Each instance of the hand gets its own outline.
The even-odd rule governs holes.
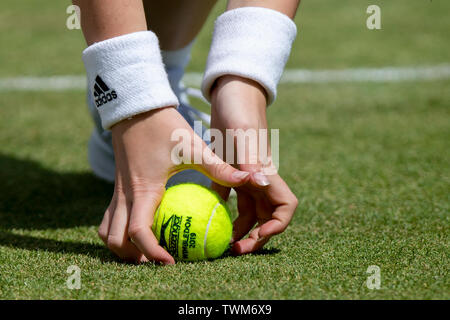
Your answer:
[[[99,236],[110,249],[121,258],[128,261],[141,262],[153,261],[168,264],[174,264],[174,258],[159,245],[156,238],[151,230],[154,214],[165,190],[165,185],[169,177],[182,170],[188,168],[199,170],[217,183],[231,187],[240,185],[247,182],[249,174],[238,170],[225,163],[211,152],[203,152],[209,150],[201,139],[196,135],[188,124],[173,107],[167,107],[138,115],[129,120],[124,120],[112,127],[113,145],[116,164],[116,172],[114,193],[111,201],[105,213],[99,229]],[[175,146],[179,145],[179,141],[171,141],[172,133],[177,129],[181,129],[191,138],[193,149],[183,149],[183,153],[176,152],[181,163],[173,163],[173,151]],[[202,164],[194,164],[192,159],[200,159]]]
[[[233,241],[232,251],[237,254],[244,254],[259,250],[268,242],[271,237],[284,231],[290,222],[298,204],[298,200],[281,177],[277,174],[275,169],[271,163],[265,163],[259,158],[258,154],[251,151],[246,143],[246,148],[235,160],[241,157],[241,164],[235,165],[241,170],[251,172],[249,182],[236,188],[239,216],[234,222],[232,243]],[[212,118],[211,127],[219,129],[226,138],[225,129],[231,129],[256,130],[267,129],[265,91],[256,82],[236,76],[227,75],[219,78],[212,92]],[[230,188],[213,183],[212,187],[225,199],[229,197]],[[242,238],[256,225],[247,238]],[[250,159],[257,160],[250,164]],[[270,150],[268,145],[267,149],[270,157]],[[234,138],[235,149],[236,151],[236,139]],[[266,175],[262,172],[271,173]]]

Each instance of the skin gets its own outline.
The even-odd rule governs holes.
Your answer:
[[[232,251],[236,254],[244,254],[253,252],[260,249],[268,242],[271,237],[284,231],[290,222],[298,204],[298,200],[283,180],[277,173],[268,175],[261,174],[262,169],[269,167],[258,158],[257,164],[246,163],[235,166],[241,170],[251,173],[249,183],[236,188],[239,216],[234,222],[232,244]],[[212,91],[211,127],[219,129],[227,139],[234,137],[226,137],[225,129],[267,129],[266,108],[266,96],[264,90],[256,82],[236,76],[226,76],[219,79]],[[212,187],[225,199],[229,197],[230,188],[213,182]],[[252,230],[248,238],[243,239],[251,229]],[[267,145],[268,150],[270,155],[270,149]]]
[[[262,164],[232,167],[212,153],[204,152],[206,146],[172,105],[160,109],[141,114],[129,120],[124,120],[111,127],[116,165],[116,174],[114,194],[99,228],[99,236],[112,251],[122,259],[135,262],[145,262],[150,261],[173,264],[175,260],[158,243],[150,228],[153,222],[153,215],[163,195],[168,178],[183,169],[193,168],[207,174],[213,181],[213,187],[226,199],[232,186],[238,194],[239,216],[234,224],[233,249],[235,253],[242,254],[258,250],[273,236],[285,230],[292,217],[298,202],[284,181],[276,174],[268,176],[261,174]],[[194,39],[204,22],[215,1],[207,0],[177,1],[150,1],[132,0],[109,0],[107,7],[103,0],[73,0],[81,9],[81,23],[87,45],[124,34],[151,29],[156,33],[164,50],[172,50],[184,47]],[[218,79],[212,90],[212,127],[223,131],[227,128],[267,128],[265,92],[256,82],[242,78],[227,75]],[[293,17],[300,1],[294,0],[237,1],[231,0],[228,4],[227,10],[245,6],[261,6],[274,9]],[[183,154],[183,163],[176,165],[171,161],[170,154],[177,141],[171,141],[172,131],[184,128],[196,143],[190,154]],[[190,164],[195,157],[199,157],[204,161],[197,165]],[[248,239],[242,239],[256,223]],[[183,9],[187,13],[180,14]]]
[[[88,45],[125,34],[147,30],[147,27],[143,4],[141,0],[113,0],[109,1],[99,0],[73,0],[73,4],[79,6],[81,10],[81,26],[86,41]]]
[[[232,251],[239,255],[253,252],[259,250],[268,242],[271,237],[284,231],[287,227],[298,205],[298,200],[284,181],[278,174],[264,175],[260,173],[264,166],[259,158],[257,164],[244,164],[236,165],[240,170],[251,172],[249,183],[235,189],[237,196],[239,216],[233,223]],[[256,82],[236,76],[227,75],[218,79],[212,89],[211,128],[219,129],[224,135],[226,129],[267,129],[266,106],[267,108],[266,94],[263,88]],[[258,6],[276,10],[294,19],[300,1],[292,0],[229,0],[227,10],[250,6]],[[230,188],[213,182],[212,187],[225,199],[229,197]],[[248,237],[243,238],[251,231]],[[270,156],[270,149],[267,145],[268,150]]]
[[[162,50],[174,50],[183,48],[193,41],[198,33],[199,33],[211,10],[217,2],[216,0],[191,0],[187,1],[171,0],[157,1],[144,1],[144,5],[148,28],[157,34],[160,42],[160,46]]]
[[[262,7],[272,9],[283,13],[288,16],[292,19],[294,19],[296,13],[301,0],[229,0],[227,6],[227,10],[230,10],[242,7]]]

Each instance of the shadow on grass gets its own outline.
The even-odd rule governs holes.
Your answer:
[[[278,254],[281,250],[277,248],[263,248],[255,252],[249,254],[252,255],[256,256],[261,255],[273,255]]]
[[[45,168],[35,161],[17,158],[0,153],[0,226],[2,230],[0,234],[0,245],[9,247],[56,252],[67,252],[86,255],[98,258],[104,262],[116,261],[113,256],[105,246],[81,242],[59,241],[55,240],[16,234],[10,231],[14,229],[30,230],[67,229],[82,226],[98,226],[100,223],[113,191],[113,185],[102,181],[89,173],[61,173]]]
[[[25,235],[20,235],[9,232],[1,232],[0,237],[0,246],[23,249],[33,251],[41,251],[57,253],[65,253],[85,255],[99,260],[104,263],[116,262],[117,263],[123,263],[120,259],[115,257],[105,246],[101,245],[82,242],[64,241],[36,237]]]
[[[249,253],[244,255],[246,255],[254,256],[273,255],[278,254],[281,250],[277,248],[273,248],[269,247],[270,248],[263,248],[255,252]],[[221,258],[232,257],[240,256],[232,252],[231,248],[230,247],[221,257]]]
[[[273,255],[278,254],[281,250],[277,248],[263,248],[253,253],[244,254],[246,255],[244,256],[256,256]],[[239,257],[241,255],[237,255],[231,252],[231,249],[229,249],[225,251],[223,255],[217,258],[211,259],[205,259],[210,262],[215,261],[216,261],[224,259],[229,258]],[[205,260],[199,260],[197,261],[178,261],[177,264],[196,264],[200,262],[200,263],[205,261]],[[0,239],[0,243],[1,245],[1,241]]]
[[[89,173],[59,173],[43,167],[35,161],[19,159],[13,157],[0,154],[0,226],[5,229],[20,229],[37,230],[61,228],[71,228],[79,226],[86,226],[99,225],[113,192],[113,185],[102,181]]]

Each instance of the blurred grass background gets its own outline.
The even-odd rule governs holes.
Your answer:
[[[327,69],[332,68],[395,66],[427,65],[448,62],[450,49],[449,20],[447,14],[450,5],[444,0],[425,1],[417,0],[376,0],[342,0],[337,4],[330,0],[316,0],[314,1],[303,1],[295,19],[299,32],[287,68]],[[82,74],[84,73],[80,52],[85,45],[81,30],[70,31],[65,27],[67,16],[66,11],[69,1],[30,0],[3,0],[1,4],[0,21],[0,42],[2,46],[0,50],[0,76]],[[193,51],[193,59],[188,70],[202,72],[208,52],[214,19],[224,10],[227,1],[219,0],[205,27],[200,34]],[[366,8],[373,3],[381,7],[382,30],[375,31],[366,29]]]
[[[97,237],[96,230],[112,193],[112,186],[93,178],[86,160],[86,144],[92,127],[82,91],[47,92],[0,91],[0,253],[0,298],[15,299],[139,298],[160,299],[449,299],[449,142],[450,80],[424,82],[373,83],[284,84],[279,89],[279,99],[268,111],[271,127],[280,129],[280,172],[300,200],[299,208],[288,230],[270,241],[266,249],[257,254],[198,263],[179,263],[174,267],[164,268],[151,265],[136,266],[124,264],[114,258]],[[424,66],[450,62],[449,19],[450,2],[441,0],[352,1],[304,0],[296,17],[299,32],[287,68],[332,69],[357,67]],[[81,31],[66,30],[68,1],[32,0],[3,0],[0,5],[0,77],[84,74],[81,53],[85,46]],[[189,71],[203,72],[214,19],[224,9],[225,1],[220,1],[196,42]],[[382,30],[372,31],[366,28],[366,7],[371,4],[380,5],[382,14]],[[82,269],[82,289],[68,290],[66,268],[77,264]],[[369,290],[365,285],[369,265],[378,265],[381,269],[381,290]]]

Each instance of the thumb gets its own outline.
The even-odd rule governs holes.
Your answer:
[[[251,173],[249,180],[250,184],[259,189],[267,187],[270,183],[269,179],[265,173],[264,169],[260,163],[256,163],[258,164],[241,164],[239,168],[247,172]]]
[[[204,148],[202,155],[202,163],[198,165],[198,169],[208,176],[210,179],[219,184],[228,187],[234,187],[242,185],[248,182],[250,176],[249,172],[239,170],[233,167],[221,159],[208,148]]]

